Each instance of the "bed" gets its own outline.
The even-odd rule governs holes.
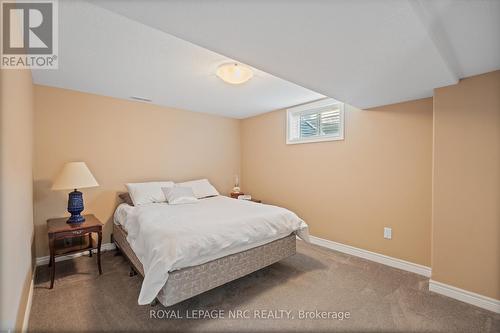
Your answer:
[[[139,304],[149,304],[156,299],[165,306],[170,306],[258,270],[292,255],[296,252],[296,235],[308,241],[308,225],[292,212],[283,208],[219,196],[199,200],[197,204],[171,205],[164,203],[156,203],[135,207],[123,203],[118,206],[114,215],[113,240],[120,251],[126,256],[134,270],[144,278],[138,301]]]

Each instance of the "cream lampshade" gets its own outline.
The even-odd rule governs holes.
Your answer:
[[[74,189],[74,191],[69,193],[68,206],[68,211],[72,214],[67,223],[81,223],[85,221],[84,217],[79,214],[84,210],[83,200],[83,196],[81,192],[77,191],[78,188],[85,188],[99,186],[96,180],[84,162],[71,162],[65,164],[63,168],[56,178],[51,189],[54,190],[63,190]]]
[[[85,163],[86,162],[71,162],[65,164],[63,168],[58,175],[52,186],[52,190],[62,190],[84,188],[99,186],[99,185]]]

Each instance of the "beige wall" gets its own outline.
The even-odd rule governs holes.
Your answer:
[[[500,299],[500,166],[500,71],[490,73],[461,80],[459,84],[435,90],[434,103],[434,157],[432,267],[432,279],[487,296]]]
[[[50,191],[51,183],[64,163],[70,161],[85,161],[100,184],[97,188],[83,189],[86,212],[92,212],[105,223],[104,242],[109,242],[112,225],[112,215],[118,202],[116,192],[125,191],[124,184],[128,182],[155,180],[172,180],[177,181],[207,177],[221,193],[229,193],[233,185],[234,175],[239,174],[240,166],[239,120],[161,107],[149,104],[35,85],[35,145],[34,188],[35,219],[37,256],[48,255],[46,228],[46,219],[66,215],[67,193]]]
[[[285,128],[286,112],[282,110],[242,120],[242,190],[266,202],[283,206],[294,211],[308,223],[312,235],[425,265],[430,266],[432,132],[432,99],[424,99],[361,111],[350,106],[345,109],[345,140],[338,141],[291,145],[285,145]],[[393,240],[387,240],[383,238],[383,226],[393,227]]]
[[[11,329],[20,330],[23,322],[30,284],[32,279],[33,204],[33,185],[32,168],[33,146],[33,88],[30,70],[1,70],[1,76],[0,155],[0,254],[1,258],[0,281],[0,331]]]
[[[285,111],[281,110],[246,119],[242,121],[49,87],[35,86],[35,133],[34,198],[37,256],[47,255],[45,219],[66,214],[67,193],[50,191],[51,181],[65,162],[79,160],[86,162],[102,186],[84,190],[86,211],[94,213],[105,222],[105,242],[109,241],[112,214],[117,203],[116,192],[123,191],[125,182],[163,179],[180,180],[208,177],[223,194],[231,190],[234,174],[241,174],[243,190],[266,202],[283,206],[296,212],[309,223],[313,235],[431,267],[431,233],[433,279],[499,299],[500,266],[499,249],[500,127],[499,71],[463,80],[457,85],[435,90],[434,102],[434,175],[432,165],[433,99],[424,99],[364,110],[346,107],[345,141],[285,145]],[[393,227],[393,240],[384,240],[383,226]],[[433,224],[431,229],[432,190],[434,194]]]

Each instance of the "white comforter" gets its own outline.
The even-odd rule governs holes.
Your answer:
[[[139,304],[147,304],[153,301],[166,282],[170,271],[201,264],[228,255],[262,245],[295,232],[304,240],[309,241],[307,224],[291,211],[283,208],[218,196],[199,200],[196,204],[170,205],[163,203],[151,204],[135,207],[121,205],[115,213],[115,223],[121,223],[128,233],[127,240],[143,265],[145,275],[138,301]]]

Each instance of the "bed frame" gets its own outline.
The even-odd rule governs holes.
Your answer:
[[[296,253],[296,237],[294,232],[288,236],[263,245],[230,255],[199,265],[176,270],[169,273],[169,277],[165,285],[156,298],[165,306],[170,306],[249,274],[279,261]],[[128,260],[134,271],[144,277],[144,273],[143,266],[130,246],[126,239],[127,235],[126,231],[119,225],[113,223],[113,231],[112,238],[117,247]]]

